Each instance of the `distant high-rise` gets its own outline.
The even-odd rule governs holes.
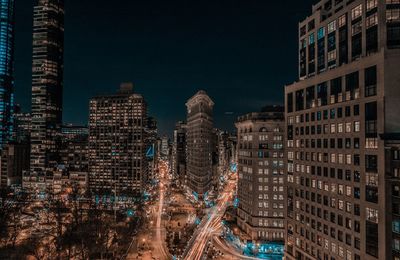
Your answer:
[[[31,123],[32,119],[30,113],[23,113],[20,108],[19,106],[15,106],[14,113],[14,126],[13,141],[17,143],[22,143],[30,145],[31,127]]]
[[[32,90],[32,121],[31,144],[31,173],[36,172],[44,172],[56,165],[58,158],[58,146],[57,137],[61,131],[62,117],[63,74],[64,30],[64,0],[36,0],[34,5],[33,38]]]
[[[178,181],[180,185],[185,184],[186,168],[186,123],[181,121],[176,124],[174,132],[173,142],[172,149],[172,159],[171,168],[173,177]]]
[[[132,84],[123,84],[119,92],[113,95],[98,96],[90,100],[89,139],[89,177],[90,189],[95,193],[110,193],[115,189],[118,194],[124,193],[129,194],[135,193],[138,194],[143,191],[144,183],[147,179],[147,175],[148,165],[146,157],[147,143],[146,137],[147,119],[147,107],[144,98],[139,94],[134,93]]]
[[[88,172],[88,148],[89,130],[87,126],[83,126],[73,125],[69,124],[62,127],[62,147],[60,150],[60,161],[69,171],[82,172]]]
[[[30,150],[29,144],[25,143],[15,144],[17,143],[8,143],[0,153],[0,187],[4,187],[14,185],[21,185],[22,183],[23,172],[29,170],[29,157]]]
[[[213,109],[214,103],[206,93],[205,91],[200,91],[186,102],[187,109],[187,186],[192,193],[197,197],[201,199],[207,192],[211,190],[213,173],[213,166],[212,157],[214,149],[214,140],[215,138],[213,130]]]
[[[169,155],[169,138],[167,136],[163,136],[161,139],[161,156],[164,160],[167,159],[168,159]]]
[[[299,23],[299,81],[285,87],[287,140],[287,214],[285,258],[289,260],[300,259],[346,259],[359,260],[382,259],[400,259],[400,223],[398,191],[398,152],[393,151],[393,161],[389,149],[399,149],[391,138],[400,132],[399,102],[400,98],[400,5],[398,0],[388,0],[384,1],[370,0],[336,1],[324,0],[313,6],[312,14]]]
[[[14,0],[2,0],[0,3],[0,151],[4,146],[12,138],[13,130],[13,123],[14,95],[14,75],[13,77],[14,70],[14,6],[15,8]]]
[[[284,230],[285,181],[284,172],[284,108],[280,106],[272,106],[264,109],[263,112],[252,113],[239,117],[236,123],[238,138],[238,194],[239,204],[237,212],[237,218],[238,226],[245,232],[255,245],[263,244],[266,242],[280,242],[283,250]],[[265,246],[260,246],[259,250],[270,250]]]
[[[153,117],[148,117],[147,120],[147,124],[145,130],[146,136],[145,141],[146,139],[146,155],[148,167],[148,180],[153,180],[156,178],[155,173],[156,173],[155,169],[157,164],[158,159],[156,155],[156,150],[158,134],[157,120]]]

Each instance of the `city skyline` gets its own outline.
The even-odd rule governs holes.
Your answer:
[[[193,93],[200,89],[205,89],[216,102],[215,114],[217,127],[234,130],[232,122],[236,116],[256,110],[268,103],[283,104],[282,85],[295,81],[296,62],[285,62],[297,53],[296,39],[297,29],[297,21],[310,13],[308,6],[314,1],[301,2],[283,1],[276,3],[259,3],[223,2],[217,3],[205,2],[193,5],[181,5],[177,2],[167,4],[160,1],[149,1],[145,3],[123,3],[119,5],[107,6],[105,1],[96,1],[96,7],[90,0],[83,3],[66,2],[65,35],[64,123],[87,124],[89,99],[98,94],[109,94],[115,92],[121,82],[130,81],[134,83],[136,91],[142,93],[149,103],[149,113],[159,119],[160,133],[171,135],[176,121],[185,119],[185,108],[183,104]],[[16,2],[16,102],[21,104],[24,111],[29,111],[30,106],[31,64],[31,44],[32,8],[28,3]],[[288,33],[282,34],[270,26],[280,16],[269,11],[272,8],[282,9],[288,2],[293,6],[288,12],[287,22],[281,27]],[[287,59],[275,59],[275,50],[283,45],[285,51],[277,51]],[[103,22],[112,16],[119,17],[111,22]],[[246,91],[246,97],[240,89],[244,86],[251,91]],[[98,75],[109,70],[108,77]],[[73,95],[79,89],[80,95]]]
[[[397,106],[400,100],[400,0],[320,0],[314,4],[297,1],[216,1],[206,0],[200,3],[155,0],[141,1],[99,1],[32,0],[32,4],[14,6],[14,0],[0,0],[0,259],[57,259],[226,260],[230,259],[251,260],[400,260],[400,114]],[[24,14],[22,6],[30,11],[23,19],[32,23],[15,26]],[[30,91],[19,87],[20,83],[29,86]]]

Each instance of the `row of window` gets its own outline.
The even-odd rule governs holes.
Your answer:
[[[296,111],[301,111],[307,109],[323,106],[330,104],[357,99],[360,97],[359,85],[359,72],[355,72],[348,74],[344,77],[345,81],[345,96],[343,96],[343,78],[341,77],[333,79],[328,82],[322,82],[316,86],[312,86],[293,92],[287,94],[287,107],[289,113]],[[364,69],[364,93],[365,97],[375,96],[377,93],[377,67],[375,66]],[[328,95],[330,98],[328,101]]]
[[[347,117],[355,116],[359,116],[360,114],[360,107],[359,105],[355,105],[353,106],[347,106],[343,107],[333,108],[329,110],[328,109],[320,111],[302,114],[295,117],[293,116],[289,116],[288,119],[288,125],[293,125],[294,123],[299,124],[297,123],[312,122],[326,120]]]
[[[332,138],[328,139],[300,139],[296,140],[296,148],[310,148],[329,149],[327,148],[334,149],[360,149],[360,138]],[[365,149],[378,149],[378,138],[366,138],[365,145]],[[300,160],[304,160],[305,156],[306,155],[308,159],[310,155],[303,152],[296,152],[296,159]],[[288,159],[293,161],[294,157],[294,152],[288,152]],[[293,141],[288,141],[288,147],[293,147]]]

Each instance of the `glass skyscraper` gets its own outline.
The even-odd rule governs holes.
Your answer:
[[[58,158],[58,146],[57,137],[59,137],[61,132],[62,116],[63,71],[64,33],[64,0],[36,0],[34,5],[33,38],[32,88],[32,121],[31,144],[31,174],[35,172],[42,173],[50,169],[57,164]]]
[[[13,64],[14,60],[14,0],[0,0],[0,151],[6,143],[11,139],[13,131],[13,114],[14,98],[13,93],[14,83],[13,72],[14,68]]]

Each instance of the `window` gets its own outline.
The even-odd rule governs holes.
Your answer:
[[[352,163],[352,155],[348,154],[346,156],[346,164],[351,165]]]
[[[377,28],[378,21],[378,17],[377,13],[374,13],[366,18],[366,50],[367,54],[372,53],[377,51],[378,47],[378,26]]]
[[[386,18],[387,22],[395,22],[400,21],[400,9],[387,9],[386,12]]]
[[[351,13],[352,19],[353,20],[354,20],[362,16],[362,10],[363,12],[362,5],[361,3],[360,5],[359,5],[352,9]]]
[[[400,160],[400,151],[398,150],[394,150],[393,153],[393,160]]]
[[[351,133],[352,131],[352,124],[350,123],[346,123],[346,133]]]
[[[310,45],[315,43],[314,33],[311,33],[309,36],[309,43]]]
[[[351,45],[352,49],[351,48],[352,59],[355,60],[359,58],[362,53],[362,33],[358,33],[355,35],[353,34]],[[359,32],[361,32],[360,30]]]
[[[367,254],[371,255],[375,257],[378,257],[379,250],[378,246],[379,242],[379,238],[378,225],[379,224],[367,221],[366,224],[366,237],[365,242],[366,250]],[[367,215],[369,214],[368,212]]]
[[[395,168],[394,167],[392,176],[397,179],[399,179],[400,177],[400,172],[399,168]]]
[[[367,0],[366,3],[366,7],[367,11],[369,11],[377,7],[377,0]]]
[[[354,107],[353,111],[354,110],[353,114],[355,115],[353,116],[359,116],[360,110],[359,109],[359,105],[354,105],[353,109]]]
[[[338,26],[341,27],[345,26],[346,24],[346,15],[343,15],[339,17],[338,22]]]
[[[346,92],[350,92],[350,99],[354,99],[355,95],[354,91],[359,88],[359,75],[358,70],[357,72],[351,73],[347,75],[346,76],[346,84],[345,89],[346,87]]]
[[[367,17],[366,20],[366,25],[367,29],[378,24],[378,18],[377,13],[376,13],[372,15]]]
[[[335,119],[335,109],[334,108],[330,110],[330,119]]]
[[[310,31],[314,29],[315,27],[315,20],[311,20],[308,24],[308,31]]]
[[[376,138],[366,138],[366,149],[377,149],[378,147],[378,139]]]
[[[354,132],[360,132],[360,122],[359,121],[355,121],[354,124]]]
[[[337,54],[336,50],[334,50],[328,53],[328,62],[332,62],[336,60]]]
[[[328,34],[334,32],[336,29],[336,21],[334,21],[328,24]]]
[[[331,124],[331,131],[332,135],[334,133],[336,133],[336,125],[335,124]]]
[[[340,123],[338,125],[338,133],[342,133],[343,131],[343,125],[344,124]]]
[[[354,149],[359,149],[360,147],[360,139],[358,138],[354,138]]]
[[[400,239],[395,238],[393,241],[393,249],[397,251],[400,251]]]
[[[362,32],[362,21],[360,21],[356,22],[355,24],[353,24],[351,28],[352,29],[351,33],[352,31],[352,36],[353,36]]]
[[[325,34],[325,27],[321,27],[320,29],[319,27],[317,38],[318,36],[318,40],[322,40],[320,39],[324,38]]]
[[[356,182],[360,182],[361,178],[360,172],[358,171],[354,171],[354,181]]]
[[[366,170],[372,172],[376,172],[378,167],[378,159],[377,155],[366,155],[365,158],[366,159],[365,164]]]
[[[301,37],[305,35],[306,33],[306,26],[304,26],[300,28],[300,35]]]
[[[387,27],[387,41],[388,47],[398,47],[400,44],[400,27],[399,23],[394,23],[396,24],[388,24]]]
[[[373,96],[377,94],[377,66],[371,66],[373,67],[366,68],[365,71],[365,95],[366,97]]]
[[[369,186],[376,186],[377,188],[378,184],[378,174],[376,173],[371,172],[367,172],[366,175],[366,184]]]
[[[370,208],[367,207],[366,210],[366,216],[367,220],[375,223],[378,223],[378,210]]]

